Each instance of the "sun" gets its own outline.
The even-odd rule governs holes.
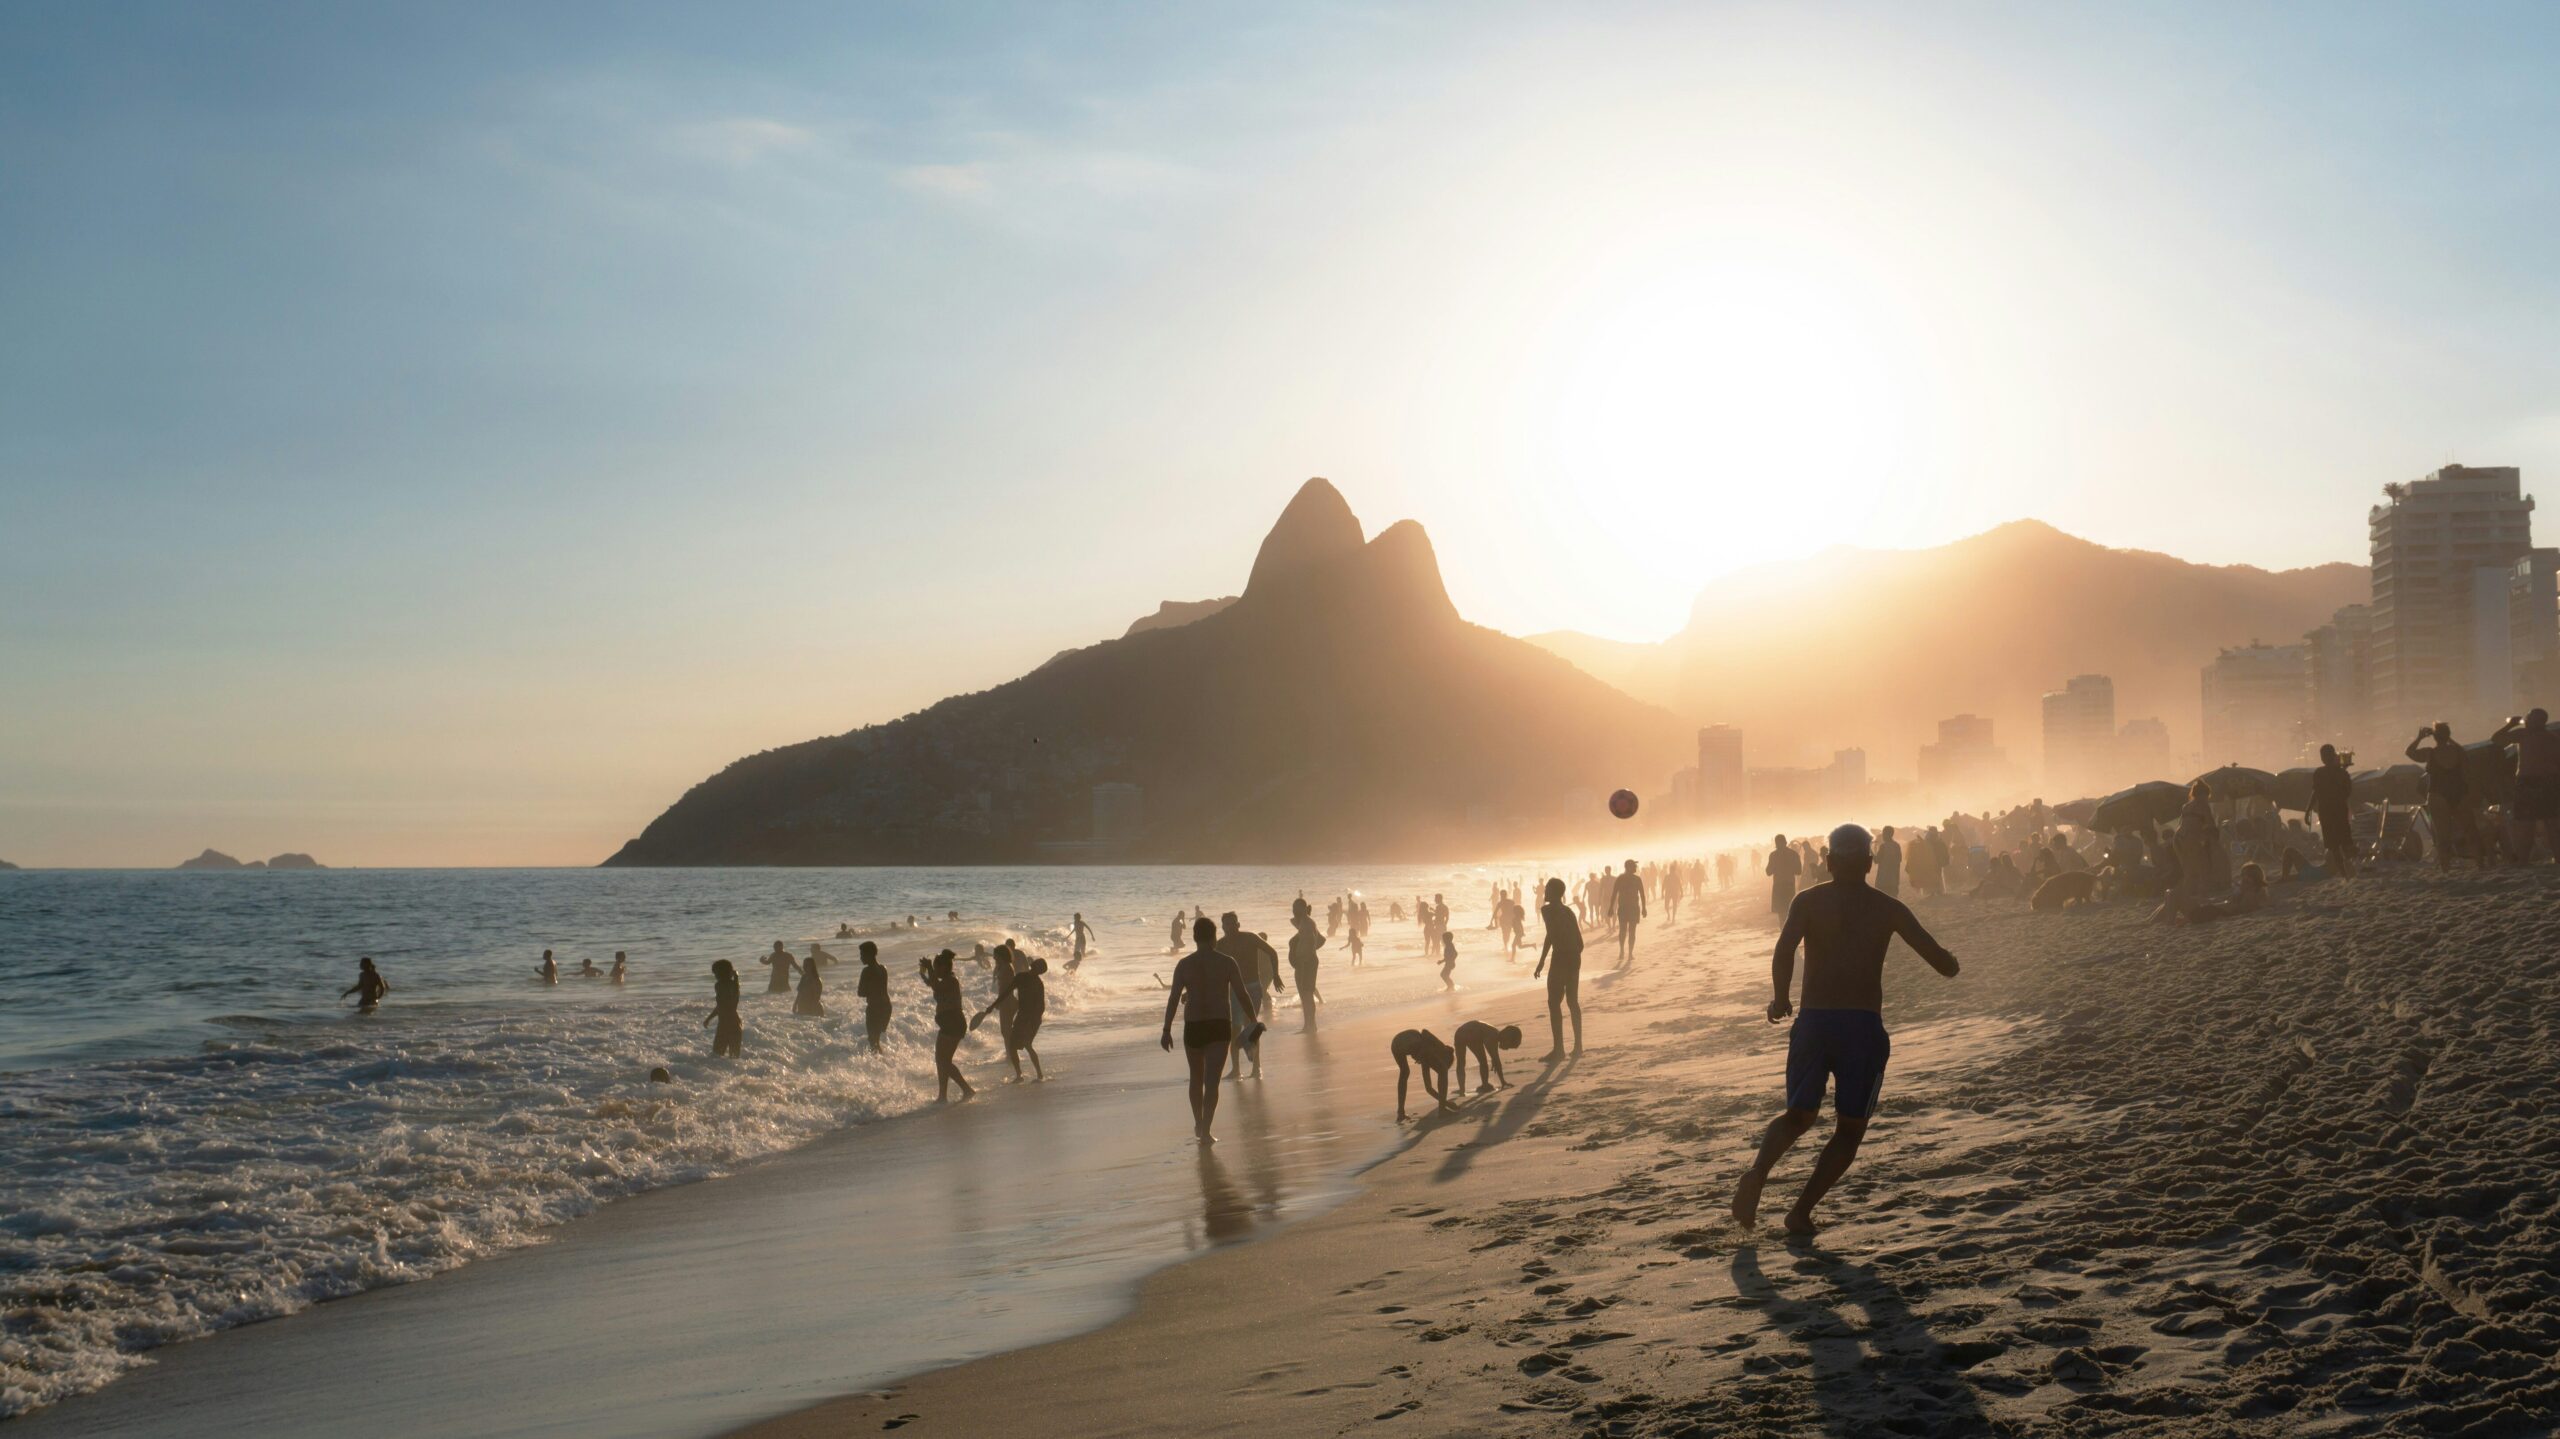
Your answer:
[[[1824,514],[1867,506],[1892,479],[1910,405],[1908,376],[1875,303],[1857,286],[1781,257],[1727,257],[1693,264],[1665,263],[1594,288],[1561,320],[1547,350],[1548,473],[1567,493],[1608,496],[1647,521],[1624,535],[1632,559],[1647,561],[1676,549],[1687,567],[1728,568],[1772,552],[1820,547],[1799,542],[1821,528]]]

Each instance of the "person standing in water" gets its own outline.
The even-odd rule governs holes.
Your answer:
[[[358,977],[354,985],[342,992],[341,999],[353,996],[358,999],[357,1009],[359,1013],[369,1013],[375,1010],[383,997],[390,993],[390,986],[378,971],[371,957],[361,957]]]
[[[866,1042],[870,1052],[879,1053],[892,1014],[887,969],[879,962],[877,944],[866,939],[859,946],[860,968],[857,978],[857,995],[864,1001]]]
[[[707,1027],[715,1025],[714,1057],[739,1057],[742,1049],[743,1026],[740,1011],[740,982],[736,969],[727,959],[714,961],[711,968],[715,981],[715,1007],[702,1023]]]
[[[1457,960],[1457,949],[1453,933],[1444,929],[1440,935],[1442,954],[1440,974],[1445,991],[1454,991],[1454,971]]]
[[[1775,837],[1775,847],[1766,864],[1765,872],[1771,879],[1771,912],[1782,917],[1788,913],[1795,897],[1799,878],[1803,871],[1803,863],[1796,850],[1789,845],[1785,836],[1780,834]]]
[[[1582,1013],[1579,998],[1579,972],[1584,940],[1574,911],[1564,903],[1566,887],[1561,877],[1547,880],[1541,912],[1546,932],[1532,979],[1546,971],[1552,1048],[1543,1058],[1551,1062],[1564,1058],[1563,1011],[1570,1007],[1574,1040],[1571,1054],[1582,1054]]]
[[[1008,945],[999,948],[999,956],[1011,952],[1013,963],[999,962],[997,991],[988,1004],[969,1020],[973,1030],[992,1012],[998,1013],[1010,1059],[1018,1052],[1031,1056],[1034,1083],[1046,1080],[1034,1042],[1045,1015],[1045,960],[1033,958],[1026,961]],[[1015,1057],[1016,1077],[1011,1082],[1020,1083],[1019,1059]]]
[[[1069,972],[1075,971],[1086,956],[1087,950],[1094,933],[1079,911],[1073,915],[1071,930],[1073,953],[1066,967]]]
[[[1649,913],[1644,884],[1638,873],[1637,861],[1631,858],[1624,862],[1623,872],[1613,881],[1612,901],[1618,923],[1619,969],[1631,967],[1638,926]]]
[[[1202,1143],[1214,1143],[1212,1128],[1219,1099],[1219,1087],[1230,1044],[1238,1037],[1230,1017],[1235,1007],[1252,1004],[1235,962],[1216,948],[1217,924],[1204,917],[1193,923],[1194,950],[1176,963],[1168,991],[1160,1044],[1169,1052],[1173,1047],[1173,1021],[1178,1010],[1184,1017],[1183,1045],[1189,1070],[1189,1097],[1194,1119],[1194,1136]],[[1312,932],[1312,920],[1305,917],[1306,901],[1296,901],[1303,921]]]
[[[1828,866],[1833,880],[1795,898],[1773,954],[1773,997],[1766,1014],[1773,1025],[1795,1013],[1790,993],[1797,948],[1806,949],[1802,1010],[1791,1031],[1786,1069],[1786,1108],[1769,1126],[1758,1154],[1737,1185],[1731,1212],[1745,1229],[1755,1225],[1760,1196],[1775,1164],[1816,1121],[1827,1084],[1832,1087],[1836,1127],[1784,1224],[1791,1237],[1811,1237],[1814,1207],[1851,1165],[1876,1107],[1891,1044],[1881,1018],[1881,973],[1890,942],[1897,933],[1938,972],[1952,979],[1959,971],[1958,959],[1926,932],[1906,905],[1867,884],[1873,845],[1864,828],[1848,823],[1831,832]]]
[[[824,987],[819,965],[814,958],[801,966],[792,1012],[796,1015],[821,1017],[826,1014],[823,998]]]
[[[1021,958],[1009,940],[998,943],[993,956],[992,997],[987,1008],[997,1014],[1007,1059],[1014,1071],[1007,1083],[1018,1084],[1024,1082],[1015,1031],[1017,1005],[1012,992],[1015,979],[1021,968]],[[972,1030],[985,1015],[983,1011],[971,1023]]]
[[[1298,986],[1303,1021],[1301,1033],[1315,1033],[1317,1028],[1316,1007],[1319,1001],[1317,986],[1318,952],[1326,941],[1313,925],[1309,903],[1301,896],[1292,904],[1292,932],[1288,947],[1289,964]]]
[[[767,954],[761,957],[761,962],[769,967],[768,993],[784,993],[792,991],[794,977],[799,967],[798,961],[791,955],[782,941],[776,940]]]
[[[623,985],[627,982],[628,969],[626,951],[616,951],[609,978],[612,983],[618,986]]]
[[[1220,917],[1221,931],[1216,947],[1236,964],[1251,1002],[1250,1008],[1240,1008],[1231,1020],[1239,1035],[1252,1034],[1250,1039],[1241,1038],[1230,1047],[1229,1078],[1240,1078],[1243,1061],[1251,1060],[1252,1078],[1261,1079],[1260,1034],[1253,1029],[1255,1023],[1269,1018],[1269,993],[1279,985],[1277,953],[1257,934],[1242,931],[1235,911],[1225,911]]]
[[[552,951],[547,949],[543,953],[541,961],[537,968],[537,975],[546,985],[556,985],[559,981],[559,970]]]
[[[955,952],[947,948],[930,960],[919,960],[919,975],[934,997],[937,1032],[935,1061],[939,1103],[948,1103],[950,1087],[957,1083],[963,1100],[974,1098],[974,1090],[955,1063],[956,1050],[968,1032],[968,1016],[961,984],[954,972]]]

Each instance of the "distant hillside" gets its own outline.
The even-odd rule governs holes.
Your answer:
[[[1904,551],[1836,548],[1809,559],[1757,567],[1719,580],[1698,596],[1687,628],[1658,646],[1630,646],[1570,633],[1538,636],[1536,642],[1601,678],[1695,720],[1738,723],[1752,764],[1811,763],[1838,747],[1863,746],[1878,774],[1909,775],[1918,746],[1935,738],[1936,720],[1965,711],[1988,715],[2012,758],[2032,771],[2041,759],[2041,695],[2083,672],[2114,679],[2120,720],[2158,715],[2182,755],[2200,744],[2200,669],[2225,645],[2296,642],[2341,606],[2370,598],[2366,568],[2342,563],[2288,571],[2196,564],[2158,553],[2106,548],[2034,521],[2019,521],[1940,548]]]
[[[1126,637],[1062,654],[1021,679],[890,722],[749,757],[696,786],[607,862],[614,865],[1001,861],[1040,857],[1040,841],[1083,841],[1091,835],[1093,785],[1112,781],[1141,787],[1141,809],[1129,841],[1095,857],[1232,861],[1451,855],[1597,820],[1599,796],[1623,784],[1654,794],[1690,748],[1687,726],[1522,641],[1464,622],[1449,603],[1428,536],[1409,520],[1364,541],[1362,526],[1332,485],[1313,479],[1298,492],[1262,545],[1243,596],[1185,623],[1134,626]]]

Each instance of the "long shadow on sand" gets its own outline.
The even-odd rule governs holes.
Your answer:
[[[1571,1058],[1543,1068],[1538,1076],[1510,1090],[1499,1102],[1485,1106],[1474,1134],[1461,1144],[1452,1147],[1432,1178],[1433,1183],[1444,1183],[1462,1176],[1479,1154],[1516,1136],[1533,1119],[1555,1086],[1573,1070],[1578,1060]],[[1476,1106],[1451,1114],[1436,1114],[1425,1122],[1434,1128],[1464,1123]]]
[[[1812,1388],[1826,1434],[1860,1437],[1883,1432],[1929,1435],[1983,1433],[1989,1429],[1974,1390],[1947,1349],[1911,1310],[1902,1290],[1865,1264],[1851,1262],[1812,1246],[1794,1247],[1794,1272],[1810,1281],[1782,1295],[1759,1270],[1757,1244],[1745,1243],[1734,1255],[1731,1271],[1738,1297],[1763,1311],[1772,1327],[1803,1342],[1810,1360]],[[1863,1312],[1865,1324],[1853,1324],[1841,1311],[1848,1306]]]

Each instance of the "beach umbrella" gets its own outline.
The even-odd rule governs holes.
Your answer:
[[[2054,814],[2063,823],[2083,829],[2090,828],[2094,813],[2102,801],[2095,798],[2080,798],[2053,807]]]
[[[2173,783],[2155,780],[2142,783],[2108,796],[2097,805],[2090,815],[2089,828],[2110,832],[2141,829],[2147,825],[2175,818],[2186,803],[2186,788]]]
[[[2197,777],[2210,786],[2212,799],[2217,802],[2226,803],[2246,798],[2271,798],[2275,795],[2276,776],[2262,770],[2231,763]]]
[[[2309,812],[2313,788],[2313,778],[2317,771],[2315,767],[2297,767],[2283,772],[2274,777],[2273,799],[2280,809]]]
[[[2353,777],[2353,798],[2359,802],[2371,804],[2418,804],[2424,802],[2427,786],[2424,768],[2418,764],[2403,763],[2386,768],[2360,772]]]

